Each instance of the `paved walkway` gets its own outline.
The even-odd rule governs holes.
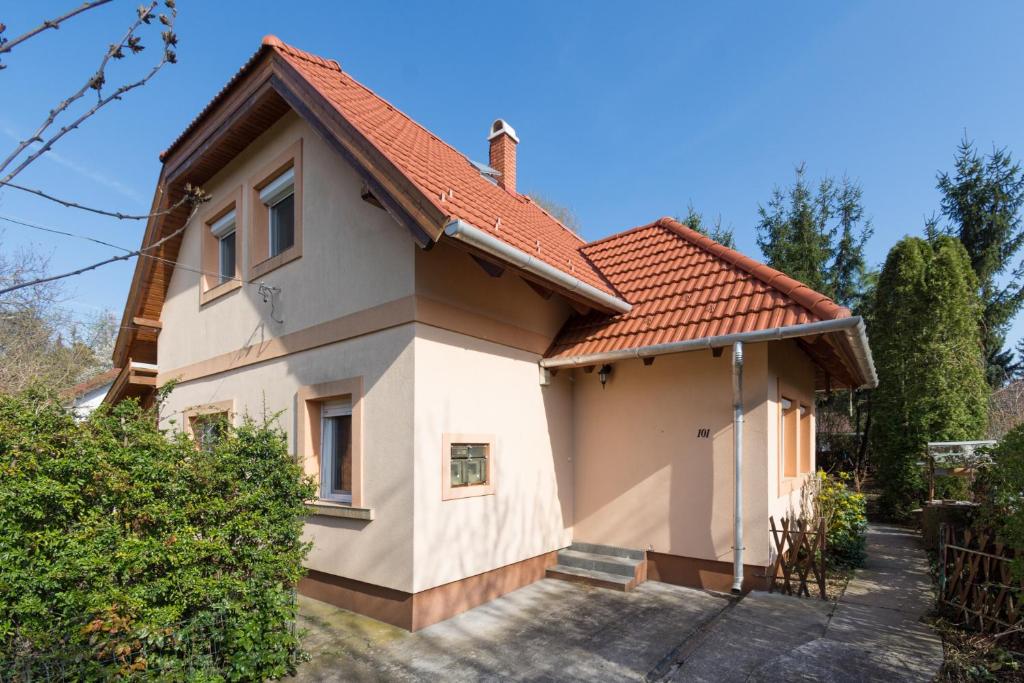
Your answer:
[[[754,592],[741,600],[657,582],[646,582],[629,594],[545,579],[415,634],[306,598],[300,598],[300,625],[309,631],[303,642],[313,659],[299,668],[299,681],[639,681],[932,681],[942,663],[941,640],[918,619],[931,608],[931,590],[927,562],[916,535],[899,528],[876,525],[869,530],[867,566],[857,572],[839,603]]]
[[[899,527],[871,525],[868,535],[868,560],[865,567],[857,571],[837,605],[764,593],[751,593],[714,621],[701,643],[679,661],[671,675],[673,681],[908,681],[924,683],[935,679],[944,658],[940,637],[918,620],[930,610],[933,598],[927,560],[917,535]]]

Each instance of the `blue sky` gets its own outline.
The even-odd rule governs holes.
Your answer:
[[[1024,91],[1018,81],[1024,62],[1019,40],[1024,4],[1005,2],[570,3],[202,2],[179,0],[179,61],[142,90],[96,117],[21,176],[21,182],[100,206],[145,213],[159,169],[158,155],[269,34],[330,58],[467,155],[486,162],[486,131],[493,118],[505,117],[520,134],[518,169],[520,190],[541,193],[575,210],[589,239],[668,215],[683,214],[689,204],[735,228],[739,249],[759,258],[755,237],[758,203],[766,202],[774,185],[790,182],[795,164],[806,162],[810,177],[846,174],[863,184],[865,208],[876,229],[867,254],[876,265],[900,236],[920,233],[924,218],[939,209],[934,174],[948,168],[964,130],[985,150],[997,143],[1024,159]],[[0,109],[0,155],[42,119],[48,107],[78,86],[129,21],[138,2],[116,1],[13,50],[0,77],[6,96]],[[8,190],[0,192],[0,215],[80,232],[133,248],[140,242],[142,225],[92,217]],[[120,264],[66,281],[71,306],[81,313],[122,309],[134,264]],[[30,231],[0,221],[4,250],[28,244],[50,255],[52,271],[67,270],[113,253],[107,248]],[[8,3],[0,16],[11,37],[78,2]],[[1024,320],[1016,321],[1009,343],[1024,336]]]

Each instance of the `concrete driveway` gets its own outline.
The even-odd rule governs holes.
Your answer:
[[[657,582],[645,582],[629,594],[546,579],[415,634],[300,596],[301,625],[310,632],[303,643],[314,658],[300,668],[298,681],[461,681],[494,680],[537,681],[693,681],[721,683],[760,681],[878,682],[899,681],[926,683],[934,679],[942,663],[942,645],[938,636],[918,620],[930,607],[932,599],[927,560],[915,534],[901,528],[874,525],[868,530],[868,563],[857,572],[839,603],[754,592],[740,600]]]
[[[728,598],[659,582],[646,582],[629,594],[547,579],[413,634],[308,598],[300,597],[301,626],[309,631],[303,643],[313,659],[300,667],[297,681],[412,681],[543,680],[632,681],[668,674],[678,650],[731,603]]]

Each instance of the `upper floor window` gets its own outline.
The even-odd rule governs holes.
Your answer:
[[[218,271],[219,283],[225,283],[235,278],[237,259],[236,224],[236,212],[232,210],[212,224],[210,228],[211,232],[218,242]]]
[[[295,242],[295,181],[294,166],[282,173],[266,185],[260,192],[260,199],[268,213],[268,224],[269,228],[268,241],[269,246],[268,257],[272,258],[282,253],[293,246]]]
[[[206,219],[202,222],[203,228],[201,242],[201,273],[200,304],[206,304],[240,287],[241,283],[240,257],[244,222],[242,215],[242,187],[238,186],[235,190],[219,193]]]
[[[252,215],[249,220],[250,229],[246,234],[250,251],[249,280],[255,279],[300,257],[302,250],[303,176],[302,157],[302,140],[298,139],[250,178]]]

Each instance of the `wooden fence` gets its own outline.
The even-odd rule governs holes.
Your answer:
[[[951,525],[941,524],[939,536],[939,603],[955,619],[964,625],[982,632],[1003,632],[1016,631],[1023,626],[1022,620],[1021,597],[1024,593],[1024,578],[1014,582],[1011,573],[1011,565],[1015,554],[987,534],[975,532],[969,529],[958,531]]]
[[[782,518],[781,528],[777,527],[774,517],[770,517],[771,528],[776,554],[770,575],[769,593],[777,589],[784,594],[810,597],[809,581],[813,578],[821,599],[827,599],[825,580],[825,545],[826,541],[825,520],[821,518],[812,524],[803,519],[793,520]]]

